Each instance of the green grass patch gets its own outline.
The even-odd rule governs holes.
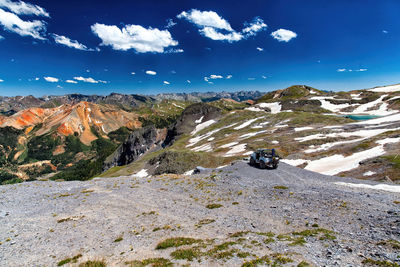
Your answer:
[[[209,209],[214,209],[224,207],[222,206],[224,205],[220,204],[213,203],[211,204],[206,205],[206,208]]]
[[[376,260],[369,258],[362,260],[362,263],[367,266],[375,266],[392,267],[399,267],[400,265],[396,263],[389,261],[380,260]]]
[[[82,257],[82,255],[80,254],[77,255],[71,258],[67,258],[58,262],[57,266],[62,266],[69,263],[76,263],[78,259]]]
[[[131,267],[144,267],[150,265],[154,267],[167,267],[174,266],[172,262],[168,259],[162,258],[149,258],[141,261],[137,260],[126,262],[125,263],[125,264],[130,266]]]
[[[171,247],[179,247],[185,245],[189,245],[202,242],[202,240],[198,239],[183,237],[176,237],[172,238],[169,238],[157,244],[156,248],[157,250],[170,248]]]
[[[90,260],[83,263],[81,263],[80,262],[79,267],[106,267],[106,263],[104,261],[98,260]]]
[[[290,189],[286,186],[280,185],[276,185],[278,186],[274,186],[274,189],[281,190],[285,190]]]

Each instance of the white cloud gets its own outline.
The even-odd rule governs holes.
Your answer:
[[[73,80],[67,80],[64,82],[69,83],[77,84],[77,81]]]
[[[230,79],[234,76],[231,75],[228,75],[227,74],[226,79]]]
[[[250,77],[250,78],[247,79],[250,80],[252,81],[256,79],[254,77]]]
[[[57,88],[64,88],[62,86],[58,85],[57,84]]]
[[[178,23],[176,23],[171,19],[167,19],[167,26],[164,28],[171,28],[177,24]]]
[[[61,36],[56,34],[53,34],[53,37],[56,43],[64,45],[68,47],[74,48],[80,50],[89,51],[93,51],[93,49],[90,49],[88,48],[84,45],[75,40],[71,40],[71,39],[65,36]]]
[[[261,52],[262,51],[265,49],[258,47],[256,49]]]
[[[175,53],[182,53],[185,51],[182,49],[169,49],[164,52],[164,53],[168,54]]]
[[[44,77],[44,79],[48,82],[52,82],[52,83],[60,81],[58,80],[60,79],[53,77]]]
[[[96,80],[90,77],[86,78],[79,76],[81,77],[74,77],[75,80],[82,81],[88,83],[105,83],[105,84],[109,82],[101,80]]]
[[[212,11],[200,11],[196,9],[193,9],[188,12],[184,11],[177,16],[177,18],[181,19],[185,19],[192,23],[196,24],[199,27],[211,27],[216,29],[220,29],[229,31],[233,31],[233,30],[230,24],[226,20],[219,16],[216,12]]]
[[[15,2],[13,2],[9,0],[0,0],[0,7],[5,8],[14,13],[18,15],[30,15],[41,16],[50,17],[48,12],[43,8],[37,5],[35,5],[21,1]]]
[[[137,74],[135,72],[131,72],[132,76],[133,75]]]
[[[224,19],[215,12],[213,11],[200,11],[196,9],[193,9],[187,12],[185,10],[176,17],[180,19],[185,19],[194,24],[199,28],[199,32],[204,36],[213,40],[218,40],[223,41],[234,42],[242,40],[255,35],[260,31],[266,29],[267,26],[261,18],[256,17],[252,23],[245,23],[242,31],[238,32],[233,29],[228,21]]]
[[[186,80],[188,81],[186,82],[190,84],[192,82],[190,80]]]
[[[163,81],[163,84],[168,85],[171,83],[167,81]]]
[[[232,42],[238,41],[242,39],[244,37],[239,33],[235,32],[235,31],[224,34],[217,31],[215,28],[211,27],[204,27],[204,28],[199,30],[201,34],[213,40],[218,40]]]
[[[0,40],[3,40],[4,38],[4,37],[0,35]]]
[[[35,81],[37,81],[41,78],[37,77],[36,76]]]
[[[4,82],[4,80],[2,79],[0,79],[0,82]]]
[[[350,69],[340,68],[342,69],[337,69],[337,72],[354,72],[352,71],[359,72],[364,72],[368,70],[369,69],[364,68],[356,69],[357,70]]]
[[[387,34],[389,32],[385,30],[381,31],[385,34]]]
[[[264,79],[266,79],[268,78],[264,75],[260,76]]]
[[[247,37],[256,35],[256,33],[267,28],[267,26],[261,18],[257,17],[252,21],[254,22],[247,24],[245,22],[245,26],[247,26],[242,31],[243,34]]]
[[[204,81],[209,82],[209,78],[208,77],[204,77]]]
[[[101,45],[106,46],[111,46],[115,50],[121,50],[125,51],[130,49],[134,49],[138,53],[154,52],[159,53],[163,53],[165,48],[172,46],[177,46],[178,42],[174,40],[168,30],[160,30],[156,28],[145,28],[139,25],[126,25],[121,29],[114,25],[106,25],[97,23],[91,26],[92,32],[98,36],[102,41]]]
[[[297,37],[297,35],[295,32],[288,30],[284,29],[280,29],[271,33],[271,36],[275,39],[281,42],[284,41],[284,42],[288,42],[292,39]]]
[[[21,19],[15,14],[7,12],[0,8],[0,25],[2,25],[4,29],[18,34],[22,36],[30,36],[36,39],[45,40],[45,39],[42,35],[46,30],[45,22],[37,20],[29,21],[25,21]]]
[[[212,76],[211,74],[209,78],[212,79],[221,79],[224,77],[220,75],[216,75],[212,74]]]
[[[149,75],[156,75],[157,73],[156,72],[151,70],[147,70],[145,73]]]

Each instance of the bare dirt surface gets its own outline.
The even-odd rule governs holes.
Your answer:
[[[372,189],[356,188],[336,184],[336,182],[375,184],[371,182],[322,175],[282,163],[277,170],[264,170],[251,167],[245,162],[237,162],[232,165],[190,176],[176,175],[164,175],[142,178],[138,177],[98,178],[84,182],[64,182],[38,181],[0,187],[0,266],[56,266],[62,260],[82,254],[71,267],[87,260],[102,259],[110,266],[124,266],[127,261],[136,266],[134,260],[164,258],[165,262],[180,266],[187,264],[194,266],[240,266],[245,262],[262,265],[295,266],[300,263],[315,266],[358,266],[386,261],[395,264],[400,262],[400,193]],[[184,241],[182,246],[178,243],[164,249],[155,249],[160,242],[170,237],[185,237],[194,239]]]

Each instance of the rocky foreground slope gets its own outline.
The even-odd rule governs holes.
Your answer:
[[[68,262],[73,266],[89,260],[103,261],[109,266],[142,266],[153,263],[157,266],[258,266],[362,266],[397,266],[400,262],[400,223],[399,218],[400,186],[390,185],[378,185],[372,182],[323,175],[283,164],[276,170],[262,170],[251,167],[245,162],[237,162],[230,166],[210,170],[194,175],[161,175],[150,177],[143,174],[113,178],[98,178],[84,182],[60,182],[44,181],[2,186],[0,197],[0,266],[54,266]]]

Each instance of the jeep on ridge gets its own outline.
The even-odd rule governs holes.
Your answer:
[[[258,150],[252,153],[250,157],[250,165],[253,166],[257,166],[261,168],[261,169],[270,168],[276,169],[277,168],[279,163],[280,157],[276,152],[275,149],[258,149]]]

